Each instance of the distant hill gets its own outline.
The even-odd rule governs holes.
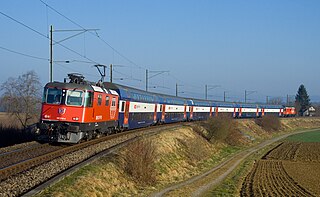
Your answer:
[[[320,103],[320,95],[310,95],[311,104],[312,103]]]

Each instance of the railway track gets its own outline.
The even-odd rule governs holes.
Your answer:
[[[101,137],[101,138],[62,148],[46,154],[38,156],[28,160],[23,161],[7,167],[0,169],[0,196],[19,196],[25,193],[47,181],[64,171],[76,165],[85,161],[101,152],[121,144],[123,144],[135,138],[143,136],[157,133],[162,130],[173,129],[177,127],[181,127],[181,124],[173,124],[169,125],[164,125],[157,127],[152,127],[141,129],[133,130],[108,136]]]
[[[34,146],[38,144],[39,144],[39,143],[35,141],[30,141],[32,142],[27,142],[19,144],[14,145],[12,146],[4,147],[0,148],[0,155],[5,154],[11,152],[18,151],[20,149],[30,146]]]
[[[49,147],[49,144],[44,144],[43,146],[39,146],[27,148],[20,151],[8,152],[10,153],[2,155],[2,157],[6,158],[11,158],[13,162],[14,161],[17,160],[22,160],[21,161],[17,163],[11,162],[14,164],[8,165],[4,164],[1,167],[2,163],[6,163],[7,162],[0,162],[0,166],[1,166],[0,171],[0,181],[1,181],[13,175],[24,171],[33,167],[49,161],[66,154],[70,153],[101,142],[107,140],[109,140],[126,134],[128,133],[120,133],[113,135],[107,136],[97,139],[67,147],[63,148],[56,148],[56,150],[53,150],[49,151],[45,154],[40,154],[37,156],[25,159],[20,159],[15,156],[20,155],[22,155],[27,153],[30,151],[39,149]],[[1,155],[0,158],[1,160]],[[11,161],[10,159],[9,162]]]
[[[1,154],[0,155],[0,170],[7,168],[14,165],[31,159],[37,157],[62,148],[63,147],[57,146],[53,146],[49,144],[37,144],[35,145],[29,146],[12,151]]]

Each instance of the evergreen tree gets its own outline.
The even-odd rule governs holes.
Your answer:
[[[295,100],[297,101],[295,101],[297,106],[297,110],[298,110],[300,115],[302,115],[304,111],[308,109],[310,106],[310,101],[309,96],[305,87],[303,84],[301,84],[296,95]]]

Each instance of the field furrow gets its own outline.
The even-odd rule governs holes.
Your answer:
[[[241,191],[241,196],[301,196],[315,196],[311,192],[307,191],[307,190],[296,183],[288,174],[285,170],[283,166],[281,161],[273,160],[260,160],[255,163],[254,170],[250,172],[246,178]]]

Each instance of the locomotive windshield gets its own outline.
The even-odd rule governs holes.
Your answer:
[[[83,100],[83,96],[84,92],[83,91],[75,90],[67,90],[66,106],[67,105],[78,106],[82,106]]]
[[[60,89],[52,88],[48,88],[44,90],[43,102],[50,104],[61,104],[62,96],[62,90]]]

